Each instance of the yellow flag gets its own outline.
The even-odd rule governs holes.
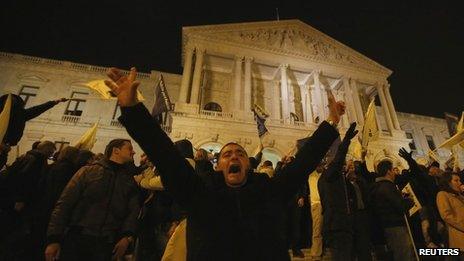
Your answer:
[[[454,145],[457,145],[464,142],[464,129],[459,130],[457,133],[441,144],[438,148],[446,148],[451,150]]]
[[[93,127],[86,131],[80,139],[75,143],[74,147],[78,148],[79,149],[91,150],[93,147],[96,141],[96,135],[98,127],[98,123],[99,122],[95,123]]]
[[[366,148],[369,142],[374,138],[374,134],[378,132],[377,120],[376,113],[376,109],[375,104],[373,99],[369,105],[369,106],[365,116],[365,122],[363,128],[362,134],[362,138],[361,143],[362,141],[362,147]]]
[[[348,149],[348,154],[352,156],[354,158],[358,160],[360,160],[362,157],[362,146],[358,139],[356,138],[351,141],[351,142]]]
[[[463,111],[460,119],[458,123],[456,128],[457,132],[463,131],[464,129],[464,113]]]
[[[7,131],[9,123],[11,108],[11,94],[9,94],[7,98],[2,111],[0,114],[0,142],[2,142],[5,135]]]
[[[112,94],[111,90],[104,82],[104,80],[95,80],[84,84],[88,87],[95,91],[104,99],[116,99],[116,97]],[[145,99],[144,98],[140,92],[140,91],[137,90],[137,97],[139,101],[143,101]]]

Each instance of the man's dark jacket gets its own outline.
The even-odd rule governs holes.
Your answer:
[[[11,113],[12,117],[10,117],[7,131],[3,139],[3,142],[12,146],[16,146],[19,141],[22,137],[25,126],[26,121],[28,121],[39,116],[41,114],[58,104],[58,101],[49,101],[45,103],[25,109],[25,104],[21,97],[17,95],[12,94]],[[4,95],[0,97],[0,111],[2,111],[8,95]]]
[[[40,192],[39,187],[40,182],[47,168],[47,157],[37,150],[31,150],[17,159],[8,170],[8,185],[9,194],[7,197],[9,198],[10,204],[16,202],[21,202],[25,203],[26,211],[31,205],[36,203],[36,199]]]
[[[139,215],[138,189],[132,175],[129,171],[129,167],[120,165],[112,162],[106,159],[104,159],[92,165],[82,167],[71,179],[65,188],[56,204],[51,216],[48,228],[47,235],[49,243],[54,242],[60,242],[64,235],[66,228],[75,227],[82,229],[83,233],[94,236],[110,237],[114,240],[118,237],[135,234],[138,213]]]
[[[323,122],[313,136],[298,153],[294,162],[284,169],[285,174],[271,180],[266,174],[258,174],[248,173],[248,179],[245,185],[239,188],[231,188],[226,185],[222,173],[216,172],[202,178],[195,174],[194,170],[190,165],[175,149],[172,142],[152,117],[146,108],[141,103],[134,106],[122,108],[122,114],[119,119],[126,128],[129,134],[141,147],[160,172],[161,178],[165,188],[171,193],[176,201],[188,211],[189,215],[188,222],[196,242],[187,241],[187,260],[290,260],[281,231],[283,220],[280,214],[284,211],[286,204],[294,195],[299,186],[307,180],[308,174],[314,170],[332,143],[338,136],[338,131],[326,122]]]
[[[352,216],[354,209],[354,201],[352,197],[354,193],[352,186],[348,185],[346,180],[342,169],[345,163],[345,159],[350,142],[349,138],[342,141],[339,146],[336,155],[325,171],[321,175],[318,182],[318,188],[322,206],[323,208],[323,232],[326,233],[329,231],[340,231],[351,232],[353,223]]]
[[[387,179],[382,177],[378,177],[370,192],[370,206],[372,210],[374,215],[379,221],[381,226],[384,228],[388,227],[405,226],[404,213],[406,213],[413,204],[412,202],[407,200],[403,199],[401,192],[399,191],[394,183]]]

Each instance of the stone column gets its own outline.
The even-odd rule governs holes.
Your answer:
[[[383,86],[383,90],[384,90],[388,106],[392,118],[393,124],[393,125],[397,131],[401,129],[398,119],[396,111],[392,100],[390,92],[390,88],[389,84],[387,84]]]
[[[387,103],[385,95],[383,91],[383,87],[379,84],[376,84],[376,88],[380,99],[382,110],[383,108],[386,123],[389,131],[391,134],[394,129]]]
[[[343,81],[344,99],[346,104],[347,110],[348,119],[350,123],[352,122],[356,122],[359,124],[357,117],[356,109],[354,103],[353,98],[349,84],[349,78],[345,77],[343,77]]]
[[[279,90],[279,82],[277,81],[274,82],[273,91],[273,118],[276,119],[281,119],[281,109],[280,111],[281,101],[279,98],[280,98],[281,94]]]
[[[313,118],[312,105],[311,96],[310,87],[307,83],[303,88],[305,88],[305,95],[304,97],[306,106],[304,110],[305,114],[305,118],[306,122],[311,123],[313,123]]]
[[[281,67],[281,91],[282,117],[285,123],[290,123],[289,107],[288,86],[287,72],[288,64],[283,64],[279,67]]]
[[[191,76],[192,66],[193,51],[193,47],[189,46],[187,46],[185,51],[184,64],[182,78],[181,86],[179,96],[179,102],[186,103],[189,96],[189,88]]]
[[[252,78],[251,69],[251,65],[253,58],[249,57],[245,57],[245,66],[244,93],[244,111],[247,113],[251,111],[251,96]]]
[[[360,125],[364,125],[364,113],[362,109],[360,98],[358,92],[357,84],[356,80],[352,79],[350,80],[351,92],[352,96],[356,113],[358,121],[358,122]]]
[[[237,111],[241,110],[240,106],[241,100],[241,89],[242,69],[242,63],[243,57],[239,56],[235,56],[235,60],[234,79],[234,110]]]
[[[205,50],[202,48],[197,48],[196,51],[196,58],[194,72],[192,84],[192,90],[191,94],[190,103],[194,104],[198,104],[199,102],[199,96],[201,80],[202,71],[203,61]]]
[[[316,97],[318,98],[317,102],[319,111],[318,110],[317,114],[319,117],[319,122],[321,122],[326,119],[325,112],[326,108],[325,107],[324,97],[323,90],[323,86],[320,81],[320,76],[321,72],[319,71],[317,71],[313,73],[314,75],[314,81]]]

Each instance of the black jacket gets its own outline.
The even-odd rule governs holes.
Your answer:
[[[48,165],[46,156],[41,153],[37,150],[30,150],[24,155],[18,158],[9,169],[9,173],[11,180],[11,187],[12,191],[11,195],[14,202],[24,202],[27,206],[35,203],[37,198],[41,192],[41,190],[39,186]]]
[[[405,226],[404,214],[406,213],[413,204],[411,201],[403,199],[401,192],[399,191],[394,183],[382,177],[376,178],[376,183],[372,187],[370,193],[370,207],[372,210],[374,217],[379,221],[381,226],[385,228],[386,227]]]
[[[321,175],[318,182],[318,188],[323,211],[323,234],[333,230],[351,232],[353,223],[352,216],[354,210],[355,212],[355,196],[352,185],[347,182],[342,169],[345,163],[345,159],[350,142],[349,140],[344,140],[339,146],[336,155],[325,171]]]
[[[188,225],[198,242],[187,242],[188,260],[290,260],[281,229],[283,221],[280,214],[301,184],[306,181],[309,173],[314,170],[334,140],[338,137],[338,133],[332,126],[325,122],[321,124],[312,137],[298,153],[294,162],[284,169],[285,174],[273,179],[264,174],[258,174],[248,173],[248,179],[245,185],[239,188],[231,188],[226,185],[222,173],[216,172],[201,178],[196,174],[190,165],[175,149],[172,142],[141,103],[135,106],[122,108],[122,114],[119,119],[126,128],[129,134],[139,145],[158,169],[163,183],[167,191],[172,194],[175,200],[189,212]]]
[[[118,165],[108,160],[104,159],[92,165],[82,167],[71,179],[65,188],[56,204],[51,216],[48,228],[47,235],[49,242],[58,242],[62,239],[66,228],[73,227],[77,227],[85,229],[86,233],[97,236],[107,236],[113,238],[119,236],[131,235],[135,233],[137,218],[140,208],[138,200],[138,188],[127,166]]]
[[[16,95],[12,95],[11,114],[15,117],[10,117],[7,131],[3,139],[4,143],[8,144],[11,146],[16,146],[19,141],[22,137],[26,122],[36,117],[55,106],[59,102],[53,101],[49,101],[45,103],[25,109],[24,108],[24,102],[20,96]],[[0,111],[2,110],[7,99],[8,95],[4,95],[0,97]]]

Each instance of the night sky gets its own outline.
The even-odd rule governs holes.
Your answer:
[[[464,78],[462,62],[464,57],[464,16],[460,8],[443,3],[425,4],[399,3],[388,1],[389,5],[370,5],[342,4],[330,0],[325,4],[307,0],[295,1],[261,1],[259,5],[251,1],[219,1],[208,3],[200,1],[190,1],[184,4],[178,1],[91,1],[38,1],[9,0],[1,2],[1,24],[0,51],[9,52],[96,65],[128,68],[133,65],[143,72],[157,70],[180,74],[182,70],[180,60],[181,26],[276,20],[276,8],[278,8],[280,19],[299,19],[392,70],[393,74],[389,79],[394,102],[398,111],[441,117],[445,111],[459,115],[464,108]]]

